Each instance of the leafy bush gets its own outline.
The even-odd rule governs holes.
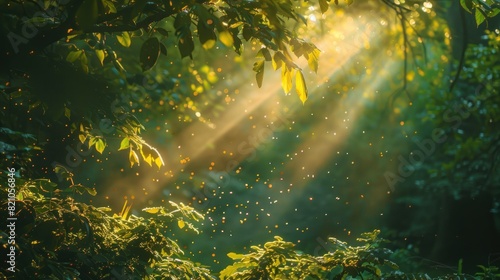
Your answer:
[[[163,207],[143,209],[144,211],[157,214],[147,219],[129,214],[130,206],[125,205],[120,214],[109,215],[110,208],[98,207],[77,202],[69,196],[65,196],[66,192],[86,191],[93,194],[93,189],[88,189],[80,185],[75,185],[63,191],[56,188],[56,184],[44,179],[25,182],[18,192],[16,204],[17,217],[16,230],[16,272],[10,275],[17,279],[213,279],[208,270],[190,261],[182,259],[183,253],[176,242],[165,236],[165,229],[176,222],[179,227],[195,228],[188,220],[197,220],[204,217],[192,208],[181,204],[171,203],[168,209]],[[2,228],[0,240],[3,252],[8,248],[6,228]],[[8,275],[0,273],[3,279]]]
[[[190,206],[170,202],[169,207],[154,207],[142,209],[151,217],[145,218],[130,214],[131,205],[125,204],[120,214],[110,215],[108,207],[97,207],[76,201],[67,194],[88,193],[95,196],[95,190],[73,183],[71,174],[62,172],[72,184],[65,190],[58,189],[56,184],[46,179],[40,179],[22,182],[16,197],[16,269],[14,273],[0,272],[1,279],[187,279],[216,279],[213,272],[199,264],[183,258],[184,253],[176,242],[167,236],[172,226],[198,231],[192,221],[203,220],[203,216]],[[474,276],[462,274],[460,261],[457,273],[434,278],[424,274],[408,274],[399,270],[399,266],[392,260],[393,252],[382,245],[388,241],[379,237],[380,230],[364,233],[357,239],[362,245],[352,246],[333,237],[328,239],[331,244],[327,253],[319,256],[309,255],[296,250],[293,243],[285,241],[279,236],[261,246],[252,246],[249,254],[227,253],[234,262],[219,273],[220,280],[269,279],[423,279],[497,279],[500,275],[496,266],[479,266],[480,270]],[[9,247],[7,229],[5,224],[0,232],[0,253],[6,255]],[[6,189],[0,189],[1,195],[7,195]]]
[[[221,279],[408,279],[405,274],[398,270],[398,265],[386,258],[393,252],[380,246],[385,240],[378,237],[381,231],[375,230],[371,232],[364,233],[357,240],[365,244],[358,246],[351,246],[335,238],[328,238],[334,249],[322,256],[313,256],[295,251],[293,243],[287,242],[276,236],[274,241],[266,243],[263,247],[257,246],[251,246],[252,252],[246,255],[231,253],[227,256],[237,261],[222,271],[220,275]]]

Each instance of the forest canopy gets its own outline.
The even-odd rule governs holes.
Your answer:
[[[336,0],[154,1],[138,0],[0,0],[0,117],[0,178],[3,220],[16,217],[15,226],[1,228],[1,253],[10,257],[0,275],[9,279],[310,279],[447,279],[451,277],[499,278],[500,224],[500,110],[500,60],[500,2],[496,0],[433,1],[429,0]],[[434,267],[427,260],[443,264]]]

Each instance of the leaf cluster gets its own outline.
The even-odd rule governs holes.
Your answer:
[[[187,206],[171,203],[172,209],[158,208],[158,215],[148,219],[129,214],[124,211],[119,215],[110,215],[111,208],[103,207],[96,207],[76,201],[57,188],[56,184],[44,179],[24,182],[17,195],[16,207],[18,222],[16,226],[16,271],[14,275],[16,279],[95,279],[213,279],[208,270],[182,258],[183,253],[178,244],[168,237],[167,229],[176,221],[184,221],[190,228],[196,229],[188,220],[192,219],[201,220],[203,216]],[[1,236],[2,252],[8,247],[6,229],[2,228]],[[151,209],[144,210],[150,213]]]

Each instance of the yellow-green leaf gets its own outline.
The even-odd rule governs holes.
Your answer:
[[[347,5],[351,5],[352,4],[354,0],[345,0],[345,2]]]
[[[137,164],[139,167],[139,158],[137,154],[134,150],[130,149],[129,156],[129,161],[131,165],[132,168],[134,164]]]
[[[96,49],[95,52],[98,59],[101,64],[102,66],[106,55],[105,54],[104,50]]]
[[[68,120],[70,120],[71,114],[71,110],[69,108],[65,107],[64,110],[64,114],[67,119],[68,117]]]
[[[153,155],[149,154],[146,156],[143,152],[142,154],[142,150],[141,149],[141,154],[143,158],[143,160],[147,163],[148,163],[149,166],[152,166],[152,156]]]
[[[203,48],[208,50],[209,49],[213,48],[215,46],[216,40],[210,39],[206,41],[202,44]]]
[[[94,188],[86,188],[87,193],[93,196],[95,196],[97,193],[96,189]]]
[[[185,227],[185,222],[182,220],[178,220],[178,227],[181,229]]]
[[[222,43],[228,47],[229,47],[233,46],[234,42],[234,39],[232,35],[228,30],[224,30],[224,31],[219,32],[219,39]]]
[[[79,59],[83,52],[83,50],[78,50],[76,51],[72,51],[69,53],[68,54],[66,58],[66,61],[70,62],[74,62]]]
[[[128,32],[122,32],[122,34],[120,35],[116,35],[116,37],[119,43],[125,47],[129,47],[131,44],[131,40],[130,36]]]
[[[95,147],[98,152],[102,154],[104,150],[106,145],[103,139],[99,138],[99,140],[98,138],[95,144]]]
[[[160,155],[159,157],[157,157],[154,161],[155,163],[158,167],[159,168],[164,165],[164,163]]]
[[[289,69],[287,66],[283,66],[282,69],[281,73],[281,77],[282,87],[286,95],[287,94],[291,92],[293,86],[292,79],[292,75],[293,69]]]
[[[272,60],[272,65],[274,70],[276,70],[280,68],[282,66],[283,62],[283,58],[284,56],[279,52],[275,52],[275,53]]]
[[[476,8],[475,11],[475,18],[477,26],[478,26],[485,21],[486,17],[485,13],[479,8]]]
[[[87,137],[85,137],[87,136],[83,134],[79,134],[79,136],[78,136],[81,143],[83,144],[85,141]]]
[[[152,214],[156,214],[163,208],[159,207],[149,207],[151,208],[146,208],[142,209],[142,211]]]
[[[298,72],[297,70],[296,81],[296,90],[299,97],[303,104],[304,104],[308,97],[308,91],[306,86],[304,77],[302,73],[303,72],[299,70]]]
[[[119,147],[118,151],[126,149],[130,147],[130,139],[129,137],[125,137],[121,142],[120,145],[120,149]]]
[[[95,145],[95,144],[97,140],[95,137],[91,136],[90,137],[89,144],[88,142],[89,148],[90,148]]]
[[[317,73],[318,67],[318,63],[320,52],[320,50],[316,48],[313,51],[308,54],[308,59],[307,57],[308,63],[308,65],[310,69]]]
[[[227,254],[228,257],[234,260],[240,259],[244,257],[246,255],[240,254],[238,254],[236,253],[231,252]]]

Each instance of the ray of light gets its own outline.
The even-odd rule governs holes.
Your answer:
[[[174,147],[182,147],[178,154],[168,154],[165,158],[170,177],[174,177],[183,170],[184,166],[180,165],[177,160],[181,154],[190,158],[191,162],[195,162],[205,153],[213,148],[213,143],[222,140],[246,118],[253,112],[263,107],[274,97],[282,92],[280,71],[272,71],[267,70],[263,86],[260,90],[254,83],[254,73],[238,73],[234,79],[242,82],[238,89],[240,94],[236,100],[230,104],[222,114],[212,121],[214,126],[209,127],[205,124],[200,122],[194,122],[177,136],[176,134]],[[358,43],[345,40],[349,47],[344,47],[340,53],[338,47],[332,43],[331,34],[327,34],[315,44],[323,51],[320,62],[322,63],[317,74],[317,81],[323,81],[329,79],[344,66],[363,49],[363,45]],[[330,138],[320,147],[316,147],[317,153],[311,153],[302,161],[302,165],[306,165],[311,172],[320,168],[326,158],[318,160],[317,154],[328,155],[349,135],[346,133],[338,133],[336,138]],[[162,178],[159,183],[151,184],[151,177],[155,176],[155,170],[151,170],[149,174],[141,174],[134,184],[143,187],[147,187],[149,194],[153,196],[161,191],[165,186],[169,178]],[[357,95],[348,97],[351,125],[353,125],[363,105],[356,101]],[[355,34],[359,28],[351,19],[338,22],[335,30],[348,34]],[[130,185],[130,177],[113,181],[115,185]],[[327,130],[327,126],[332,126],[331,122],[324,122],[319,124],[316,130]],[[241,135],[240,139],[230,139],[237,144],[245,141],[248,135]],[[248,155],[236,153],[236,161],[241,162]],[[332,119],[336,119],[338,108],[332,107]],[[367,88],[375,87],[366,82],[362,85]],[[334,61],[333,65],[325,65],[325,61]],[[303,60],[299,65],[305,69],[306,64]],[[300,148],[308,147],[309,142],[305,142]],[[289,167],[293,169],[300,167],[293,164]],[[295,110],[300,110],[302,106],[296,106]],[[298,179],[294,177],[289,180],[294,181]],[[309,93],[315,94],[313,89]],[[295,176],[300,176],[298,171]],[[289,112],[290,116],[294,112]],[[147,200],[144,196],[143,201]],[[112,195],[111,191],[108,195]]]

